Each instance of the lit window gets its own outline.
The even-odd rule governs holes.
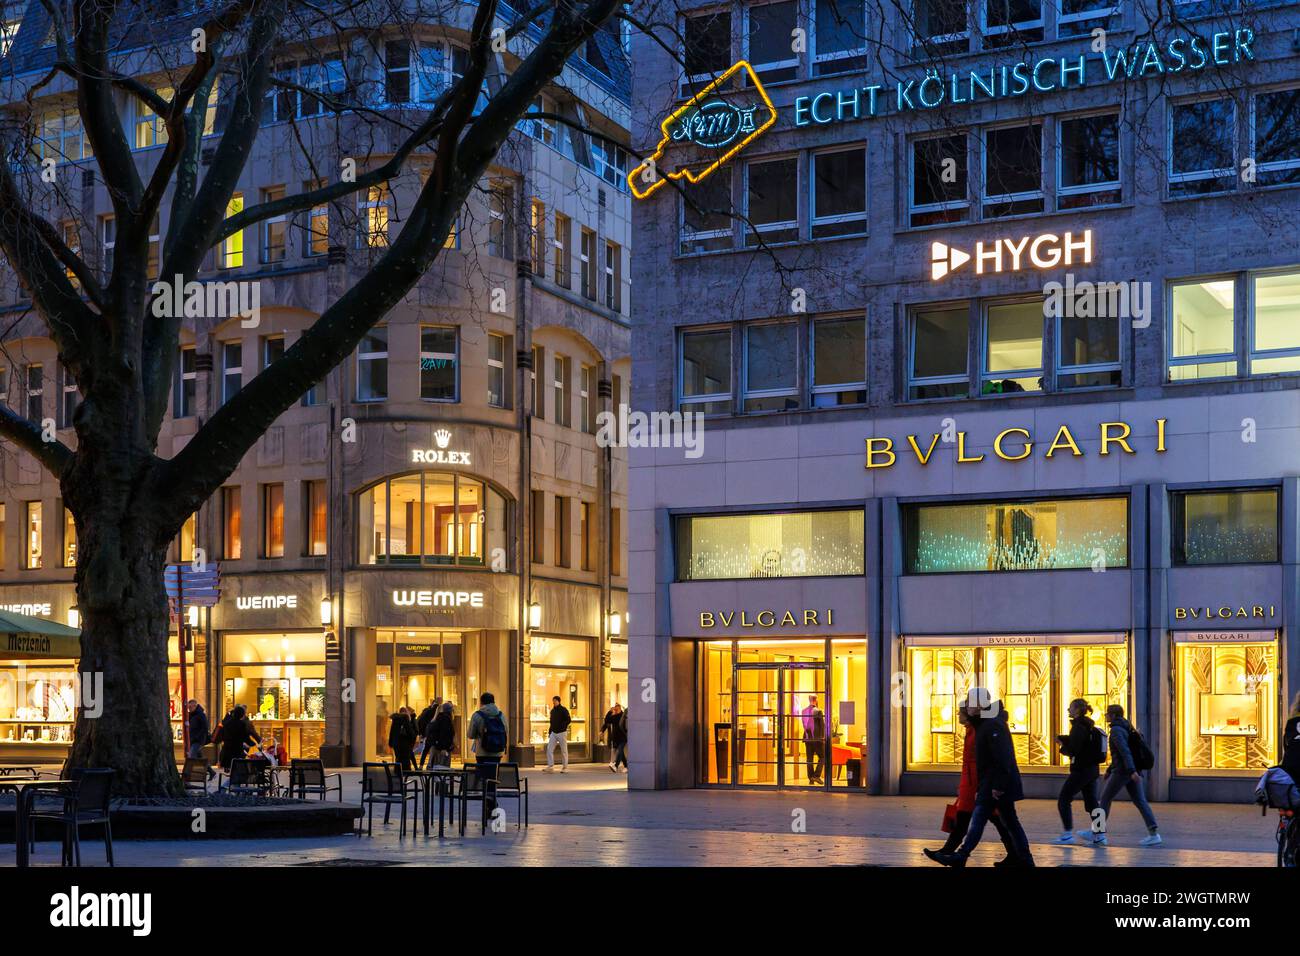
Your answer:
[[[311,556],[319,556],[327,554],[328,512],[326,493],[326,482],[322,480],[303,481],[304,527],[306,531],[304,542],[304,554]]]
[[[1291,272],[1254,276],[1252,295],[1251,354],[1250,369],[1253,374],[1300,372],[1300,270]]]
[[[176,548],[175,552],[177,561],[184,563],[191,563],[194,557],[194,553],[197,537],[197,514],[191,514],[183,524],[176,542]]]
[[[584,571],[595,571],[597,556],[594,546],[596,539],[596,530],[593,525],[594,519],[594,508],[591,503],[582,501],[579,508],[580,516],[580,532],[581,566]]]
[[[360,564],[484,566],[485,556],[499,550],[506,554],[507,505],[504,497],[480,481],[456,474],[427,472],[384,480],[357,494],[357,557]]]
[[[730,167],[723,167],[716,170],[702,181],[694,185],[680,196],[680,253],[687,254],[731,248],[733,244],[732,225],[732,179]]]
[[[864,317],[857,316],[814,321],[810,327],[812,340],[810,377],[812,384],[812,403],[815,408],[866,403],[866,368],[865,359],[866,333]]]
[[[24,540],[24,568],[33,570],[42,568],[43,542],[43,503],[39,501],[30,501],[25,503]]]
[[[79,112],[75,109],[56,109],[38,116],[34,148],[41,159],[53,158],[59,163],[91,158],[93,153],[89,140],[85,137]]]
[[[223,530],[223,556],[230,560],[239,560],[242,555],[242,507],[240,494],[241,490],[238,486],[226,486],[221,489],[221,499]]]
[[[813,40],[813,71],[816,76],[863,69],[866,65],[866,25],[864,0],[815,0]]]
[[[1270,563],[1279,561],[1279,496],[1276,489],[1180,492],[1171,495],[1172,559],[1175,565],[1212,565]]]
[[[134,145],[137,150],[165,144],[169,138],[165,121],[146,104],[138,98],[132,98],[135,112],[134,131]],[[155,91],[157,95],[165,101],[170,103],[176,94],[172,88],[163,88]]]
[[[388,347],[387,328],[382,326],[371,329],[363,338],[357,349],[357,382],[356,397],[358,402],[386,401],[388,393]]]
[[[915,141],[912,145],[910,204],[910,225],[917,226],[966,221],[969,215],[967,171],[967,142],[965,134],[952,135]]]
[[[304,255],[310,257],[324,256],[328,253],[329,239],[329,206],[325,202],[311,207],[306,216],[304,242]],[[324,183],[304,183],[304,192],[312,192],[322,187]]]
[[[1173,105],[1170,112],[1169,156],[1168,163],[1170,196],[1180,196],[1208,193],[1233,189],[1236,179],[1235,144],[1235,104],[1231,98],[1220,98]]]
[[[732,412],[732,332],[728,329],[683,332],[680,338],[681,358],[678,378],[679,386],[679,406],[682,411],[690,411],[706,414],[728,414]]]
[[[866,211],[866,155],[864,147],[813,153],[811,157],[811,237],[815,239],[866,233],[867,228]]]
[[[420,373],[421,399],[431,401],[455,402],[458,396],[458,330],[454,327],[421,326]]]
[[[915,400],[942,398],[966,398],[969,390],[968,310],[963,306],[959,308],[940,308],[918,309],[912,313],[909,324],[909,354],[908,399]]]
[[[565,289],[570,289],[572,284],[572,257],[571,253],[572,225],[570,218],[558,212],[555,215],[553,245],[553,277],[556,284]]]
[[[533,199],[530,204],[529,244],[530,248],[530,265],[533,275],[539,278],[545,278],[546,261],[546,205],[537,199]]]
[[[864,570],[864,513],[860,508],[809,512],[679,516],[675,521],[677,581],[700,580],[840,576],[859,576]]]
[[[276,558],[284,556],[284,485],[280,483],[262,485],[262,558]]]
[[[1175,775],[1255,777],[1276,763],[1278,751],[1277,735],[1280,676],[1277,640],[1242,641],[1239,636],[1225,634],[1222,641],[1181,640],[1182,631],[1174,633],[1175,720]]]
[[[385,247],[389,244],[388,230],[391,214],[392,195],[387,184],[385,183],[368,187],[358,199],[362,228],[360,239],[362,247]]]
[[[1235,280],[1227,278],[1173,284],[1170,289],[1169,302],[1170,381],[1177,381],[1234,376],[1237,372],[1234,319],[1236,290]]]
[[[77,534],[74,516],[68,508],[64,507],[63,512],[62,545],[62,563],[64,567],[75,567],[77,562]]]
[[[1043,212],[1041,124],[990,129],[984,131],[984,197],[983,214],[985,218],[993,218]]]
[[[225,269],[241,268],[244,263],[244,250],[243,233],[242,229],[230,235],[222,242],[220,256],[220,268]],[[225,218],[230,218],[243,212],[244,204],[242,194],[237,193],[232,196],[227,205]]]
[[[1263,185],[1300,182],[1300,87],[1258,94],[1253,99],[1253,136],[1257,183]]]
[[[566,568],[571,566],[571,512],[572,498],[556,494],[553,499],[554,555],[554,563],[556,567]]]
[[[798,238],[798,161],[795,156],[773,160],[755,161],[746,164],[746,245],[753,246],[760,243],[775,243],[791,241]]]
[[[1108,113],[1060,120],[1057,125],[1059,137],[1058,164],[1058,209],[1068,209],[1117,203],[1121,200],[1119,161],[1119,113]]]
[[[227,342],[222,344],[222,405],[228,402],[242,389],[243,373],[242,342]]]
[[[982,394],[1003,394],[1042,391],[1042,379],[1044,318],[1042,301],[1036,301],[986,306],[984,311],[983,344]]]
[[[1058,389],[1117,386],[1121,383],[1120,322],[1110,310],[1106,309],[1103,315],[1091,317],[1061,315],[1057,320],[1056,332],[1058,345],[1058,356],[1056,385]],[[1094,302],[1106,294],[1098,290],[1094,295]]]
[[[796,387],[797,361],[797,323],[789,321],[750,324],[744,327],[744,411],[750,412],[785,410],[797,408],[799,404]]]
[[[798,76],[799,57],[792,51],[792,35],[795,29],[798,9],[795,0],[780,0],[773,2],[745,6],[746,46],[746,58],[763,82],[770,83],[794,79]]]

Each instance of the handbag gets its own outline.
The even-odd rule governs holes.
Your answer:
[[[951,833],[955,825],[958,811],[956,802],[946,805],[941,824],[941,831],[947,833]]]

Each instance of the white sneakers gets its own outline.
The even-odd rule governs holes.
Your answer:
[[[612,762],[608,765],[612,773],[613,772],[618,772],[618,769],[615,763]]]
[[[1157,832],[1156,832],[1141,840],[1139,845],[1146,847],[1157,846],[1162,844],[1163,842],[1161,835]]]
[[[553,767],[552,766],[548,766],[542,771],[545,773],[553,773],[554,771]]]
[[[1071,844],[1075,842],[1075,834],[1070,831],[1065,831],[1056,838],[1055,843],[1058,844]]]

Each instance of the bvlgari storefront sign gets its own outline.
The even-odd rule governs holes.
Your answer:
[[[749,611],[745,610],[699,611],[699,625],[702,630],[718,627],[729,629],[736,627],[763,630],[834,625],[834,609],[829,608],[776,611],[770,610]]]
[[[1196,607],[1174,607],[1174,619],[1180,621],[1193,621],[1206,622],[1218,620],[1273,620],[1276,616],[1276,605],[1223,605],[1217,606],[1207,605]]]
[[[866,469],[888,468],[896,463],[900,454],[907,456],[909,450],[922,467],[928,465],[941,443],[955,445],[957,464],[975,464],[989,457],[983,453],[976,454],[968,448],[968,432],[955,430],[950,433],[938,432],[922,436],[913,434],[905,436],[906,451],[898,450],[894,439],[887,437],[866,438]],[[992,453],[996,458],[1011,462],[1028,460],[1040,443],[1030,430],[1022,427],[1010,427],[999,432],[993,440]],[[1101,422],[1099,428],[1099,455],[1106,456],[1114,453],[1137,454],[1131,426],[1124,422]],[[1068,425],[1063,424],[1055,430],[1042,455],[1047,460],[1059,454],[1082,458],[1085,454],[1077,437]],[[1154,440],[1145,442],[1151,453],[1166,452],[1166,419],[1156,419]]]

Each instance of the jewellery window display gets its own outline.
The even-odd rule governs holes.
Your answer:
[[[586,744],[588,724],[590,717],[590,641],[583,639],[569,639],[535,636],[532,640],[530,698],[530,744],[545,745],[549,735],[549,716],[554,697],[558,696],[569,711],[571,720],[568,740],[570,744]]]
[[[43,744],[71,744],[74,723],[77,691],[76,662],[72,660],[43,662],[37,666],[15,661],[0,663],[0,744],[32,745]]]
[[[325,666],[323,634],[225,635],[225,663],[223,667],[223,715],[238,705],[244,705],[256,731],[265,742],[272,736],[283,746],[290,758],[317,758],[324,739]]]
[[[1254,775],[1276,763],[1278,710],[1277,664],[1278,650],[1277,640],[1180,642],[1175,637],[1177,773],[1189,775]]]

